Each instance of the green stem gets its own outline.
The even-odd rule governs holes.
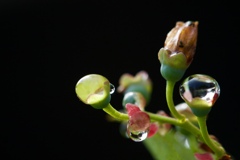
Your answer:
[[[114,108],[113,108],[111,104],[108,104],[104,109],[103,107],[103,111],[104,111],[111,116],[116,119],[123,121],[125,121],[129,119],[129,116],[127,114],[123,113],[122,113],[118,111]]]
[[[145,112],[151,117],[149,118],[153,121],[156,121],[162,123],[167,123],[175,125],[180,125],[180,121],[177,120],[177,119],[170,117],[164,116],[157,114],[156,114],[149,112]]]
[[[145,112],[151,117],[149,118],[153,121],[156,121],[162,123],[167,123],[179,126],[187,130],[192,133],[201,140],[202,140],[201,134],[198,128],[191,123],[186,119],[179,121],[178,119],[170,117],[162,116],[163,115],[154,114],[150,112]],[[120,121],[125,121],[129,120],[129,116],[127,114],[123,113],[122,113],[118,111],[114,108],[113,108],[111,104],[109,104],[102,110],[104,111],[111,116],[116,119]]]
[[[179,126],[187,130],[202,141],[203,141],[203,140],[200,130],[187,119],[184,120],[186,121],[180,121],[177,119],[170,117],[162,116],[157,114],[149,113],[151,112],[146,112],[150,117],[152,121],[156,121],[162,123],[167,123],[172,124],[176,126]]]
[[[207,116],[202,116],[204,117],[198,117],[198,121],[200,128],[202,136],[205,142],[212,150],[216,155],[219,160],[221,158],[226,154],[225,151],[221,145],[212,139],[210,138],[207,127],[206,122]]]
[[[177,111],[174,104],[173,99],[173,94],[175,83],[176,82],[168,81],[167,80],[166,89],[166,98],[169,109],[172,115],[179,120],[180,120],[180,121],[185,119],[185,117],[177,112]]]
[[[186,122],[180,124],[179,126],[180,126],[190,132],[195,136],[198,138],[199,138],[200,141],[203,141],[203,138],[199,129],[200,128],[198,128],[188,120],[184,121]]]
[[[173,99],[173,94],[174,90],[175,82],[171,81],[167,81],[166,88],[166,98],[168,106],[170,111],[173,116],[174,117],[178,119],[179,123],[177,125],[182,127],[187,130],[193,134],[201,140],[203,140],[202,135],[201,137],[201,132],[199,130],[199,128],[198,128],[194,125],[187,119],[186,118],[186,117],[178,112],[177,111],[174,104]]]

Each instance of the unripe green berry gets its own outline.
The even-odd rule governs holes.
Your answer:
[[[81,78],[77,83],[75,89],[77,95],[80,100],[84,103],[92,106],[93,107],[97,109],[101,109],[106,107],[109,103],[111,98],[110,91],[110,82],[106,78],[101,75],[95,74],[90,74]]]

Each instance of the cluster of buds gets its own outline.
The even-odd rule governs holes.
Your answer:
[[[186,70],[192,63],[196,48],[198,32],[198,21],[191,21],[183,22],[179,21],[172,30],[168,33],[163,47],[158,51],[158,58],[160,62],[160,72],[163,78],[167,81],[166,94],[166,98],[170,113],[170,117],[165,111],[160,110],[156,113],[147,112],[146,107],[150,102],[152,91],[152,82],[147,72],[141,71],[134,76],[128,73],[123,74],[119,80],[118,92],[123,94],[123,98],[122,102],[123,110],[119,112],[110,105],[111,95],[115,89],[106,77],[98,74],[90,74],[83,77],[77,82],[75,90],[79,99],[86,104],[91,106],[96,109],[101,109],[115,119],[119,120],[125,127],[124,131],[126,136],[136,142],[141,142],[152,138],[156,138],[156,136],[165,137],[171,136],[171,143],[175,138],[177,144],[187,149],[186,154],[190,150],[189,156],[191,156],[198,160],[232,160],[232,156],[228,155],[216,137],[208,134],[206,123],[206,119],[213,106],[220,95],[220,88],[218,82],[210,76],[202,74],[197,74],[187,77],[181,84],[179,88],[179,93],[184,102],[175,106],[172,97],[174,86],[177,81],[181,80]]]
[[[118,92],[124,94],[122,105],[124,109],[124,113],[125,111],[129,116],[129,120],[127,123],[126,130],[128,137],[135,141],[139,142],[151,137],[158,132],[162,134],[165,134],[169,129],[170,131],[171,125],[169,124],[164,124],[153,122],[151,122],[149,115],[145,112],[145,108],[149,102],[152,92],[152,82],[147,72],[145,71],[140,71],[134,76],[128,73],[123,74],[120,78],[119,83]],[[163,111],[159,111],[157,114],[164,116],[169,116]]]

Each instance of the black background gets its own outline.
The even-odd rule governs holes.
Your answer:
[[[165,82],[161,76],[159,70],[160,64],[157,57],[158,50],[162,47],[167,34],[175,25],[177,21],[199,20],[199,32],[197,50],[192,64],[183,77],[197,73],[207,74],[213,77],[219,82],[221,89],[221,95],[209,115],[207,123],[210,133],[215,135],[229,152],[239,159],[239,95],[239,66],[238,59],[239,55],[238,30],[239,15],[235,5],[229,1],[223,3],[219,1],[204,2],[192,1],[143,1],[129,2],[101,0],[97,1],[78,1],[74,0],[64,1],[49,1],[1,1],[0,9],[1,33],[0,37],[1,41],[0,47],[2,70],[2,83],[1,128],[3,152],[0,156],[8,156],[3,159],[32,159],[54,159],[58,160],[79,159],[92,159],[96,158],[105,159],[152,159],[142,143],[136,143],[122,137],[118,130],[120,124],[107,122],[104,111],[94,109],[78,100],[75,93],[75,85],[80,78],[86,74],[95,73],[101,74],[117,87],[119,77],[126,72],[134,75],[142,69],[148,72],[154,86],[152,100],[147,109],[149,111],[155,112],[161,109],[169,113],[165,100]],[[122,95],[116,92],[112,96],[111,104],[117,109],[121,109],[121,103]],[[182,102],[177,90],[180,83],[176,84],[175,104]]]

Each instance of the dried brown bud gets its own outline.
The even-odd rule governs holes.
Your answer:
[[[181,52],[186,56],[187,62],[189,65],[192,61],[193,57],[195,53],[197,41],[198,29],[198,21],[193,22],[191,21],[184,22],[178,21],[180,22],[176,22],[176,24],[174,28],[168,33],[164,44],[164,49],[166,49],[170,51],[172,56],[172,54],[175,54]]]
[[[233,160],[231,156],[229,155],[225,155],[219,160]]]

